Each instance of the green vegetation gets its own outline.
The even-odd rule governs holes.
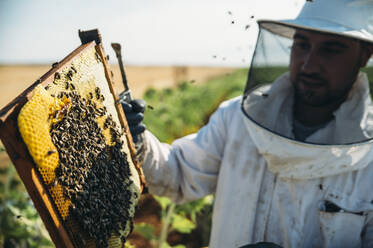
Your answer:
[[[0,247],[38,248],[43,247],[52,247],[52,243],[50,240],[49,235],[45,228],[24,187],[13,166],[12,165],[8,165],[0,169]],[[1,152],[4,152],[3,148],[1,146]]]
[[[246,82],[247,70],[242,69],[235,72],[209,81],[200,85],[195,85],[190,82],[182,82],[175,88],[169,88],[157,91],[153,89],[148,89],[145,93],[144,98],[150,108],[147,109],[144,121],[148,129],[157,136],[159,140],[170,143],[174,139],[197,131],[202,126],[207,123],[209,116],[218,106],[223,101],[233,97],[242,94]]]

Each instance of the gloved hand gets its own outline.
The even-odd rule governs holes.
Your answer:
[[[261,242],[254,244],[250,244],[240,247],[241,248],[282,248],[282,247],[273,243],[269,242]]]
[[[140,99],[134,99],[136,100],[131,100],[131,102],[130,103],[124,102],[121,103],[125,114],[127,119],[127,120],[133,140],[136,146],[137,146],[142,142],[141,135],[146,129],[146,125],[142,123],[144,116],[143,112],[144,113],[146,105],[145,101]]]

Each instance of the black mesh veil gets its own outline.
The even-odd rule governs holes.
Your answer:
[[[289,66],[293,39],[275,34],[260,26],[255,50],[252,59],[244,94],[242,105],[242,109],[247,118],[261,127],[281,136],[299,141],[294,134],[294,127],[296,120],[293,120],[294,90],[290,79]],[[373,107],[369,91],[369,86],[373,83],[368,81],[373,79],[372,63],[370,62],[367,68],[361,69],[366,73],[359,73],[358,77],[353,86],[354,93],[339,107],[343,110],[336,110],[334,120],[321,126],[306,139],[300,141],[312,144],[329,145],[339,145],[354,144],[369,141],[373,139]],[[295,29],[289,32],[294,33]]]
[[[290,39],[276,35],[262,28],[261,28],[259,32],[255,50],[252,59],[248,77],[247,84],[245,89],[245,93],[258,86],[262,84],[268,84],[272,83],[275,79],[288,70],[290,53],[290,49],[292,42]]]

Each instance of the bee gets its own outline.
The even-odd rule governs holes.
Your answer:
[[[59,114],[60,111],[58,110],[54,113],[53,118],[56,119]]]
[[[56,150],[49,150],[47,153],[48,156],[53,154],[57,152]]]
[[[61,78],[60,73],[56,72],[54,75],[54,79],[56,80],[57,78],[57,80]]]
[[[71,70],[65,75],[70,79],[68,80],[72,80],[72,78],[73,74]]]
[[[91,92],[89,92],[89,95],[90,99],[93,99],[93,93]]]
[[[66,81],[65,89],[68,90],[69,88],[69,82]]]
[[[106,120],[104,123],[104,127],[103,125],[104,129],[107,129],[109,124],[108,123]]]
[[[152,110],[154,109],[154,107],[150,105],[147,105],[148,108]]]
[[[77,71],[75,67],[73,66],[71,68],[76,74],[77,72]]]
[[[76,89],[73,83],[70,83],[70,86],[72,90],[75,90]]]
[[[100,91],[100,89],[101,88],[97,87],[95,89],[96,94],[100,95],[98,94],[102,93]]]
[[[104,101],[105,99],[104,95],[101,95],[101,100]]]
[[[46,87],[45,85],[45,90],[47,90],[51,87],[48,85]]]

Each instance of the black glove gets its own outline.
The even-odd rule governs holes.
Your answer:
[[[146,126],[142,123],[144,116],[143,112],[144,113],[146,105],[145,101],[140,99],[134,99],[136,100],[131,100],[130,103],[124,102],[122,102],[122,106],[125,113],[132,137],[135,144],[141,142],[141,134],[146,130]]]
[[[273,243],[267,242],[261,242],[254,244],[250,244],[240,247],[241,248],[282,248],[282,247]]]

